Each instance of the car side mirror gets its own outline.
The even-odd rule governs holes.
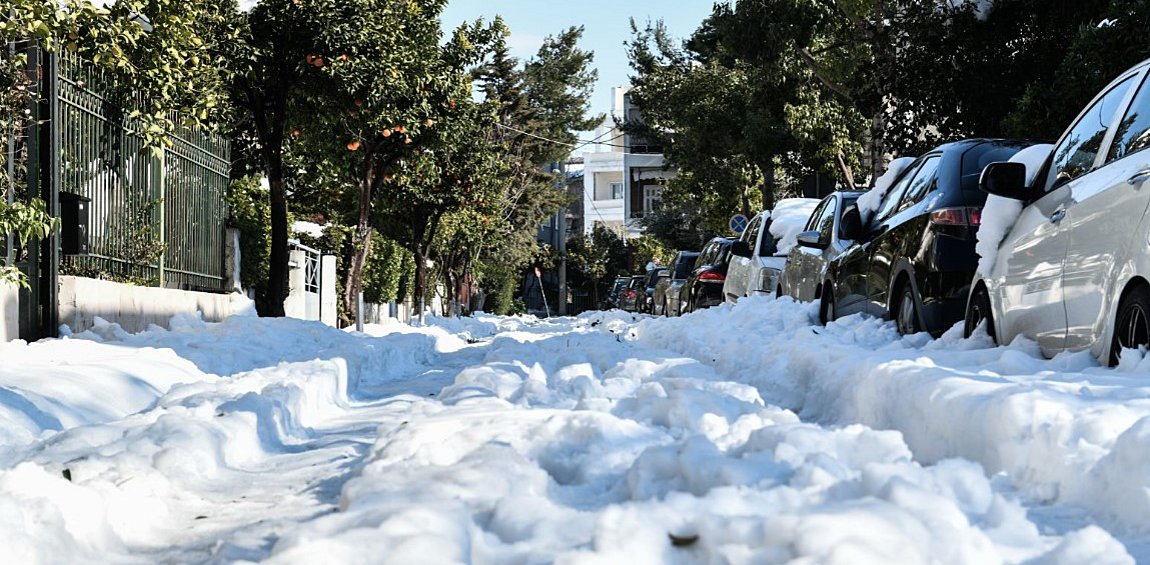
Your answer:
[[[736,240],[731,244],[730,253],[738,257],[749,258],[752,256],[753,252],[749,245],[746,241]]]
[[[1026,167],[1023,163],[1009,162],[995,162],[987,165],[982,172],[979,181],[979,188],[986,193],[1006,198],[1018,200],[1025,200],[1029,198],[1030,192],[1025,185],[1026,179]]]
[[[840,233],[844,239],[853,240],[859,240],[864,236],[861,215],[858,209],[857,205],[851,205],[844,211],[840,220]]]
[[[803,231],[797,237],[797,242],[800,246],[821,250],[826,248],[827,244],[820,242],[820,234],[817,230]]]

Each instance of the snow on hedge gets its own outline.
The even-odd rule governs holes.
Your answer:
[[[803,230],[811,214],[819,203],[820,199],[804,198],[789,198],[778,201],[775,207],[770,213],[771,221],[769,231],[776,241],[776,255],[786,255],[797,243],[797,237]]]
[[[976,254],[980,257],[977,269],[979,274],[985,277],[992,277],[1000,244],[1013,227],[1022,211],[1023,205],[1021,201],[989,194],[982,212],[981,223],[976,234]],[[1024,149],[1015,154],[1009,161],[1023,163],[1026,167],[1026,185],[1031,187],[1039,170],[1048,158],[1053,145],[1049,144],[1039,144]]]
[[[933,342],[924,334],[902,338],[890,323],[855,315],[820,328],[815,304],[752,297],[680,318],[656,319],[617,311],[546,320],[523,317],[429,318],[426,328],[387,323],[356,334],[292,319],[231,318],[217,325],[193,321],[129,336],[109,324],[71,339],[0,345],[0,408],[11,419],[59,423],[0,438],[0,562],[36,562],[727,563],[1129,563],[1150,557],[1144,538],[1150,525],[1150,416],[1145,379],[1099,367],[1087,353],[1043,360],[1032,342],[994,348],[985,334],[965,341],[956,330]],[[1144,377],[1150,363],[1127,357],[1126,369]],[[121,398],[127,382],[138,389],[135,399]]]
[[[858,197],[856,205],[864,222],[868,221],[880,208],[883,197],[901,173],[915,161],[916,157],[901,157],[891,160],[885,173],[876,180],[873,187]]]

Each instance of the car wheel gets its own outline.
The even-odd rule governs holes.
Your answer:
[[[895,319],[898,332],[902,335],[911,335],[920,331],[917,316],[916,305],[912,288],[909,283],[905,283],[899,294],[899,299],[891,313],[891,317]]]
[[[1144,285],[1132,289],[1123,299],[1118,309],[1114,331],[1110,356],[1110,365],[1117,365],[1122,349],[1145,347],[1150,346],[1150,287]]]
[[[822,325],[826,325],[836,319],[836,315],[835,300],[831,289],[831,285],[828,283],[824,285],[824,289],[819,311],[819,320]]]
[[[995,344],[998,345],[995,329],[991,302],[986,288],[980,285],[973,293],[967,307],[964,326],[964,336],[969,338],[978,326],[986,322],[986,332]]]

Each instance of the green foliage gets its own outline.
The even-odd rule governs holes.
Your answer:
[[[227,195],[231,223],[240,233],[240,245],[241,265],[240,280],[244,288],[254,290],[257,309],[262,313],[266,307],[270,246],[270,238],[267,230],[270,214],[266,190],[256,176],[248,176],[233,181]]]
[[[597,224],[590,235],[585,235],[570,241],[567,246],[567,253],[570,266],[575,268],[596,283],[626,273],[628,269],[628,255],[625,242],[618,234],[601,224]]]
[[[630,247],[633,266],[637,268],[643,268],[650,262],[663,266],[669,266],[674,259],[676,249],[669,246],[660,239],[651,235],[644,235],[627,242]]]
[[[411,253],[399,243],[385,238],[375,233],[371,254],[367,263],[364,278],[364,295],[366,301],[379,304],[384,304],[393,301],[401,301],[407,297],[399,297],[401,280],[405,273],[411,273],[414,269],[414,260]]]

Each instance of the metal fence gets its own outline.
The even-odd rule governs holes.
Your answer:
[[[133,111],[145,109],[143,101],[131,95],[117,96],[105,73],[70,57],[60,57],[58,89],[61,141],[60,165],[61,191],[90,199],[87,233],[89,251],[87,255],[65,255],[61,261],[61,273],[114,279],[155,286],[214,291],[224,290],[224,234],[227,211],[225,196],[228,182],[229,148],[223,137],[185,129],[172,139],[173,145],[160,151],[144,150],[140,119],[132,117]]]

